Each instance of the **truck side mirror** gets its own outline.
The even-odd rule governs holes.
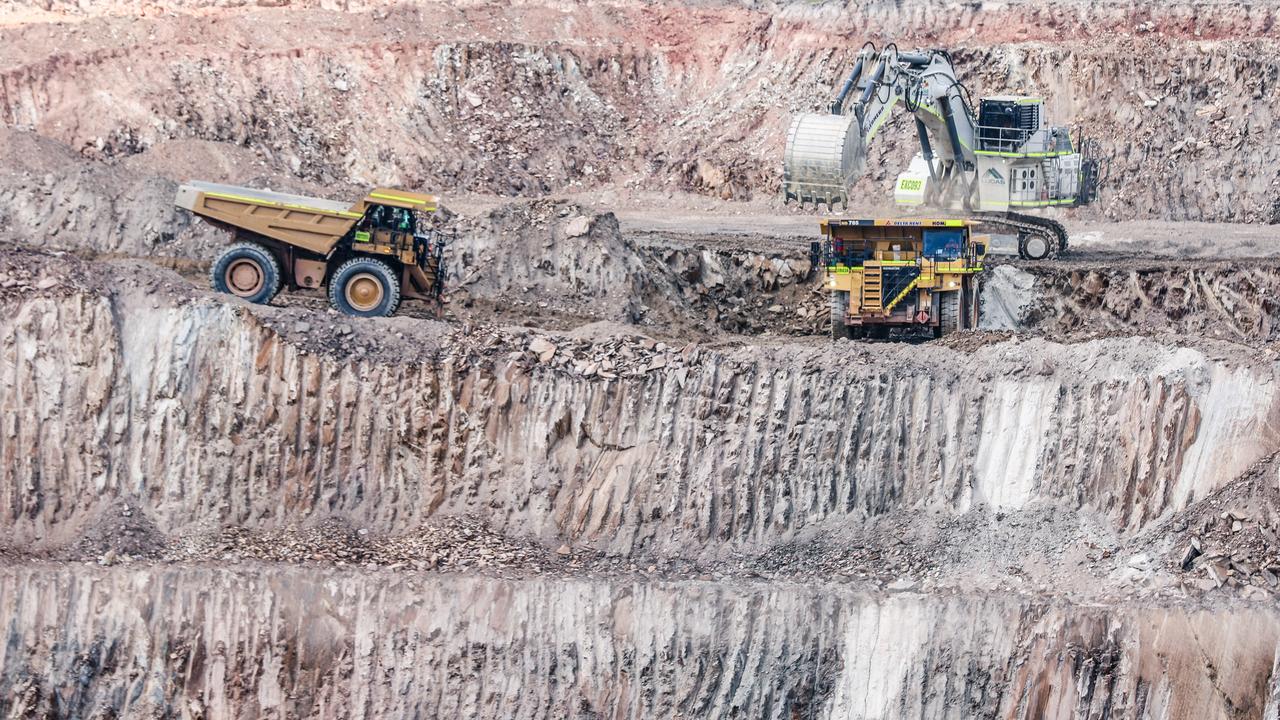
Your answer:
[[[973,245],[975,255],[978,257],[982,257],[986,255],[987,248],[985,243],[980,242]]]

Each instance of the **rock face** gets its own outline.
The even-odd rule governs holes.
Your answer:
[[[445,716],[471,718],[632,717],[897,718],[1180,718],[1275,717],[1279,689],[1273,676],[1280,626],[1275,607],[1243,607],[1217,612],[1141,605],[1104,609],[1014,597],[874,595],[839,588],[697,582],[641,583],[582,580],[502,580],[479,577],[274,568],[248,565],[222,569],[196,567],[91,569],[38,566],[0,569],[0,614],[10,619],[0,658],[8,714],[86,715],[110,706],[122,716],[255,717]],[[66,687],[48,678],[77,677]]]
[[[458,279],[451,291],[459,297],[478,297],[509,306],[534,299],[556,310],[587,313],[601,319],[624,321],[638,319],[643,284],[651,271],[643,266],[638,251],[622,234],[613,214],[583,215],[584,209],[572,204],[545,201],[507,204],[463,225],[448,253],[452,276]]]
[[[61,288],[9,300],[0,352],[10,370],[0,381],[6,443],[0,478],[0,515],[28,537],[79,518],[110,497],[142,501],[165,530],[209,519],[251,525],[341,515],[389,532],[406,530],[435,512],[483,512],[497,527],[545,538],[567,537],[616,554],[646,550],[673,553],[776,542],[824,520],[926,506],[961,512],[978,505],[1015,510],[1039,500],[1101,512],[1117,528],[1137,528],[1218,488],[1276,447],[1279,409],[1273,364],[1234,366],[1198,351],[1103,340],[1065,347],[1041,341],[989,346],[961,359],[939,348],[846,349],[842,347],[654,354],[633,377],[584,376],[499,347],[481,347],[461,334],[438,339],[404,362],[309,354],[237,307],[201,298],[158,307],[88,290],[67,295]],[[336,342],[353,346],[362,341],[341,329]]]
[[[974,96],[1023,93],[1049,98],[1052,118],[1098,140],[1111,163],[1110,185],[1094,216],[1277,222],[1280,154],[1268,131],[1277,105],[1275,7],[1264,5],[1231,6],[1209,20],[1194,2],[1163,2],[1155,6],[1060,0],[1024,5],[962,5],[930,1],[839,6],[804,3],[561,6],[556,5],[341,3],[346,12],[334,12],[327,3],[288,3],[289,8],[205,8],[203,3],[165,3],[167,11],[139,16],[132,3],[48,4],[78,17],[75,23],[16,23],[0,31],[0,123],[37,132],[94,159],[142,158],[176,180],[189,165],[167,146],[201,141],[250,150],[271,166],[322,185],[383,183],[513,195],[535,195],[602,188],[688,190],[719,198],[768,199],[777,191],[785,130],[792,113],[828,106],[864,40],[953,50],[962,80]],[[871,148],[870,175],[854,192],[874,205],[889,202],[885,187],[918,148],[908,117],[898,117]],[[832,44],[830,27],[858,29]]]
[[[1031,294],[1035,299],[1025,308],[1023,324],[1054,335],[1082,328],[1095,333],[1147,333],[1171,330],[1184,334],[1252,342],[1271,341],[1280,335],[1280,309],[1271,301],[1280,285],[1280,266],[1265,260],[1250,262],[1218,262],[1188,263],[1145,261],[1110,264],[1107,268],[1040,265],[1029,270],[1036,279]]]
[[[460,220],[449,251],[451,308],[456,314],[488,323],[498,316],[522,324],[557,325],[567,316],[581,323],[593,321],[622,322],[671,334],[679,331],[693,337],[734,333],[810,334],[826,319],[824,301],[814,290],[819,278],[797,248],[784,246],[757,251],[731,247],[704,247],[658,233],[624,234],[614,213],[590,211],[572,202],[541,200],[503,204],[477,217]]]
[[[277,709],[314,717],[446,715],[473,717],[650,716],[1122,718],[1275,717],[1276,645],[1277,416],[1276,366],[1264,350],[1214,341],[1110,338],[1065,345],[1040,339],[981,340],[971,347],[810,343],[677,347],[648,338],[496,330],[400,318],[346,322],[296,307],[252,307],[197,291],[175,275],[135,262],[97,263],[11,247],[0,262],[0,501],[0,615],[9,619],[0,654],[0,709],[11,714],[91,715],[108,706],[129,713],[256,718]],[[1230,594],[1234,603],[1192,604],[1203,591]]]
[[[0,268],[4,316],[0,348],[0,515],[8,533],[3,555],[26,559],[0,568],[0,614],[10,619],[0,658],[0,694],[9,713],[91,714],[101,708],[255,718],[274,708],[320,717],[437,714],[477,717],[731,715],[747,712],[770,717],[1225,717],[1274,713],[1277,618],[1272,604],[1205,607],[1164,600],[1150,584],[1136,603],[1086,590],[1081,602],[989,585],[978,591],[948,561],[996,571],[964,544],[1053,537],[1049,548],[1021,544],[1005,554],[1099,562],[1082,548],[1136,543],[1098,583],[1113,592],[1163,571],[1170,519],[1225,501],[1238,476],[1274,477],[1276,365],[1232,346],[1098,340],[1065,346],[1037,339],[988,343],[966,352],[943,346],[668,347],[664,342],[509,334],[398,318],[339,324],[296,309],[242,306],[194,291],[172,275],[132,263],[97,264],[15,249]],[[1218,567],[1216,584],[1268,598],[1273,514],[1260,505],[1234,513],[1191,568]],[[906,542],[934,559],[925,565],[893,564],[904,578],[880,586],[831,558],[865,555],[867,544]],[[464,546],[419,528],[439,518],[480,516],[490,537],[462,527]],[[258,533],[252,553],[229,536],[186,542],[213,526]],[[836,575],[803,585],[782,580],[798,565],[822,563]],[[874,532],[825,535],[884,519],[908,529],[896,540]],[[993,529],[1002,519],[1034,526],[1020,536]],[[285,529],[300,525],[322,528],[300,545]],[[1247,537],[1250,563],[1224,553]],[[78,558],[74,564],[40,562],[41,554]],[[239,557],[288,558],[268,566]]]
[[[1147,222],[1073,241],[1074,259],[993,267],[983,309],[990,326],[926,343],[833,343],[822,337],[827,300],[806,251],[814,226],[776,205],[783,135],[792,114],[827,105],[863,40],[952,49],[968,91],[1047,96],[1051,118],[1096,141],[1111,170],[1100,204],[1065,212],[1073,230],[1090,217],[1278,221],[1276,7],[1048,0],[1018,3],[613,2],[403,3],[395,0],[0,3],[0,717],[610,718],[1280,720],[1280,406],[1275,349],[1279,273],[1260,234],[1179,224],[1151,262]],[[195,278],[226,238],[171,206],[175,182],[193,177],[343,199],[374,185],[428,187],[454,199],[447,320],[338,318],[316,293],[286,293],[264,307],[206,293]],[[877,206],[917,143],[906,117],[879,134],[856,194]],[[645,224],[629,228],[585,203],[615,206]],[[1229,234],[1234,261],[1210,261]]]

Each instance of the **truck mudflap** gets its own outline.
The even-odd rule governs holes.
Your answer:
[[[419,261],[415,264],[405,264],[403,274],[402,291],[406,297],[427,300],[438,300],[442,295],[445,276],[445,270],[443,254],[447,239],[445,233],[436,231],[427,236],[415,236],[415,254]]]
[[[441,291],[440,284],[433,275],[429,274],[417,265],[405,264],[404,268],[401,286],[403,295],[410,298],[426,300],[435,300],[439,298]]]

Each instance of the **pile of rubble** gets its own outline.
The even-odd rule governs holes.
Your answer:
[[[553,547],[530,539],[509,537],[494,530],[482,519],[470,516],[445,516],[433,518],[413,531],[396,535],[378,535],[333,518],[313,525],[260,530],[234,526],[172,538],[156,558],[172,562],[183,561],[315,563],[375,570],[404,571],[476,571],[506,576],[550,575],[560,577],[601,577],[636,573],[661,576],[699,575],[705,571],[694,563],[678,559],[610,556],[565,542]],[[142,559],[116,556],[106,564]]]
[[[895,589],[911,589],[923,579],[938,576],[934,548],[920,546],[899,537],[883,542],[878,538],[868,537],[865,541],[851,544],[830,538],[792,542],[780,545],[755,558],[744,558],[731,565],[731,572],[752,577],[782,578],[821,582],[872,582]]]
[[[679,239],[649,232],[641,252],[650,275],[646,280],[646,321],[657,324],[679,323],[703,333],[776,334],[802,335],[824,333],[827,319],[827,295],[816,282],[811,261],[784,248],[769,254],[720,246],[706,238]]]
[[[1224,510],[1215,518],[1207,518],[1190,530],[1176,562],[1176,569],[1183,574],[1183,584],[1205,591],[1227,588],[1243,590],[1246,597],[1266,597],[1280,592],[1280,538],[1277,534],[1274,521],[1268,521],[1241,510]]]
[[[298,526],[262,531],[230,526],[208,534],[194,534],[173,541],[165,552],[165,560],[267,561],[295,563],[323,563],[341,566],[386,567],[392,569],[443,570],[517,567],[536,572],[561,563],[562,554],[549,553],[541,546],[531,542],[514,540],[496,533],[480,520],[466,517],[441,517],[407,534],[392,536],[373,536],[367,528],[356,528],[335,518],[309,526]]]
[[[60,251],[41,251],[3,244],[4,253],[0,253],[0,299],[22,299],[37,295],[56,295],[63,296],[92,289],[96,292],[101,292],[102,288],[85,264],[75,257]]]
[[[84,560],[92,564],[107,566],[139,560],[155,560],[163,555],[164,537],[141,508],[126,502],[118,501],[103,506],[80,530],[80,536],[75,542],[55,554],[61,559]]]
[[[595,339],[548,335],[525,330],[462,325],[450,335],[448,346],[462,349],[466,356],[502,357],[528,367],[538,365],[580,377],[609,379],[642,377],[658,370],[672,372],[682,382],[688,367],[698,361],[700,346],[696,343],[686,343],[678,347],[641,335],[621,334]]]
[[[1242,592],[1246,598],[1261,598],[1280,593],[1280,491],[1276,484],[1277,454],[1255,463],[1244,475],[1170,520],[1158,530],[1158,536],[1177,538],[1176,544],[1163,557],[1163,566],[1177,574],[1183,586],[1206,592],[1228,589]]]

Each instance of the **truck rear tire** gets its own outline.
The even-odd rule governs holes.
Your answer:
[[[366,257],[358,257],[346,261],[334,271],[329,283],[329,299],[332,306],[344,314],[360,317],[385,317],[394,314],[401,300],[400,287],[396,272],[390,265],[380,260]]]
[[[219,256],[210,269],[210,283],[217,291],[234,295],[256,304],[266,304],[279,292],[281,285],[281,270],[273,254],[263,246],[250,242],[240,242],[230,246]]]

